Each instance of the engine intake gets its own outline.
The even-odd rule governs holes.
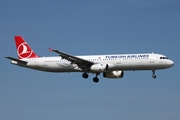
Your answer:
[[[124,72],[122,71],[113,71],[111,72],[105,72],[103,73],[103,77],[110,78],[122,78],[124,76]]]

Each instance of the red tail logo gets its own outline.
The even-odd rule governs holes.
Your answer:
[[[38,57],[33,51],[23,38],[20,36],[15,36],[15,39],[17,52],[19,59],[28,58],[34,58]]]

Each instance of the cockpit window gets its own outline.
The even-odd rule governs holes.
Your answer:
[[[160,59],[169,59],[166,57],[160,57]]]

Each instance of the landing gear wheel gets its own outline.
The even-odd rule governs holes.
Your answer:
[[[82,76],[83,78],[87,79],[89,75],[87,73],[83,73]]]
[[[93,80],[96,84],[97,83],[99,82],[99,78],[95,77],[94,76]]]
[[[156,78],[155,71],[156,70],[152,70],[153,75],[151,76],[155,79]]]
[[[156,75],[151,76],[155,79],[156,77]]]

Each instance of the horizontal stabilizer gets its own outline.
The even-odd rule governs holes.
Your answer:
[[[20,60],[15,58],[9,57],[5,57],[8,59],[18,62],[22,64],[27,64],[27,62],[25,61]]]

